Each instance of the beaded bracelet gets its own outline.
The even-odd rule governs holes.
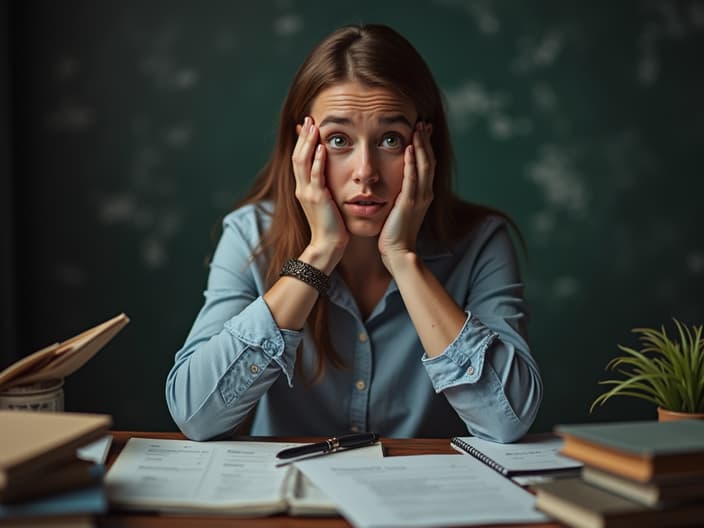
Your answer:
[[[330,285],[329,277],[323,272],[309,264],[297,259],[289,259],[284,265],[279,276],[291,276],[315,288],[322,296],[326,295]]]

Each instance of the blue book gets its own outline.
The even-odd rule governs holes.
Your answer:
[[[107,513],[108,505],[103,485],[95,485],[81,489],[55,494],[38,499],[9,504],[0,504],[0,521],[15,519],[24,519],[52,517],[95,515]]]

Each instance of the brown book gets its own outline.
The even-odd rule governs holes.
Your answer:
[[[52,467],[56,467],[63,461],[72,461],[75,457],[76,449],[105,435],[112,423],[110,415],[74,413],[64,413],[0,410],[0,492],[0,501],[4,502],[5,497],[11,497],[16,493],[15,488],[25,489],[29,481],[43,478],[48,475]]]
[[[689,504],[669,509],[655,509],[592,486],[578,478],[567,478],[532,486],[536,493],[536,508],[567,525],[582,528],[644,528],[653,527],[664,528],[674,526],[701,526],[704,515],[704,503]]]
[[[640,421],[557,426],[555,432],[565,440],[561,453],[566,456],[581,461],[585,464],[637,481],[646,482],[663,479],[704,476],[704,420],[684,420],[672,422]]]
[[[23,501],[30,499],[34,499],[59,492],[68,491],[100,483],[104,474],[104,468],[102,464],[97,464],[91,461],[84,460],[77,457],[73,458],[45,468],[42,472],[41,478],[34,478],[24,479],[17,482],[10,488],[5,490],[0,496],[0,503],[7,503]]]
[[[582,470],[582,480],[590,484],[648,506],[657,507],[663,507],[689,501],[697,500],[704,501],[704,476],[698,477],[689,477],[661,480],[657,482],[643,483],[617,475],[586,465]]]

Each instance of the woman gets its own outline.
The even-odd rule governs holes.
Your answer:
[[[224,231],[212,260],[204,304],[166,382],[166,397],[173,419],[189,438],[200,440],[231,432],[255,409],[251,432],[256,435],[327,435],[369,430],[392,437],[475,435],[503,442],[516,440],[531,427],[542,397],[542,382],[526,341],[526,311],[517,263],[505,216],[492,210],[460,201],[450,191],[452,156],[447,122],[439,90],[424,60],[405,39],[386,26],[370,25],[341,28],[319,43],[297,72],[282,109],[280,124],[272,156],[241,205],[223,220]]]

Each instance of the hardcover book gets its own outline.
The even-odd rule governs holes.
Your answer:
[[[564,438],[564,446],[561,452],[565,456],[579,460],[585,464],[641,482],[678,477],[695,477],[704,474],[704,420],[683,420],[670,422],[643,421],[574,425],[561,425],[556,427],[555,432]]]
[[[92,479],[89,471],[76,458],[76,450],[92,441],[104,436],[112,423],[110,415],[75,413],[63,413],[5,410],[0,412],[0,489],[0,503],[23,494],[33,481],[44,477],[57,470],[57,484],[76,478]]]
[[[687,477],[662,480],[656,482],[644,483],[636,481],[589,466],[585,466],[582,470],[582,480],[593,485],[648,506],[657,507],[662,507],[695,500],[704,501],[704,476],[691,478]]]
[[[673,526],[700,526],[704,515],[704,506],[702,502],[669,509],[655,509],[592,486],[578,478],[569,478],[542,484],[535,485],[536,497],[536,508],[570,526],[584,528],[643,528],[654,527],[663,528]]]
[[[0,526],[24,526],[28,527],[51,526],[71,527],[76,526],[90,526],[94,525],[95,516],[105,513],[108,506],[103,487],[99,484],[76,490],[54,494],[42,498],[24,501],[14,504],[0,504]]]

